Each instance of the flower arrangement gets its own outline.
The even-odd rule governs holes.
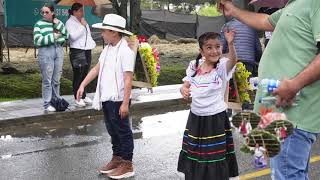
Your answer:
[[[145,43],[140,43],[139,50],[138,50],[142,58],[145,62],[148,72],[148,74],[150,78],[151,84],[154,88],[155,85],[156,87],[158,82],[158,77],[160,73],[159,55],[158,51],[154,48],[151,47],[150,44],[143,42]]]
[[[142,59],[145,63],[151,83],[152,87],[157,86],[158,82],[158,77],[160,74],[160,62],[159,53],[157,49],[156,48],[152,48],[150,44],[148,42],[147,44],[147,39],[143,36],[137,36],[139,37],[134,37],[132,38],[137,38],[139,41],[139,45],[138,52],[139,52]]]
[[[248,79],[251,74],[251,72],[250,72],[246,69],[244,64],[240,62],[239,61],[236,65],[235,78],[239,95],[240,101],[242,103],[247,102],[251,103],[250,95],[249,95],[248,91],[252,89],[251,88]],[[235,98],[237,94],[233,87],[230,90],[230,94],[232,98]]]

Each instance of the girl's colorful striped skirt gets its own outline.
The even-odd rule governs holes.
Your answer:
[[[211,116],[197,116],[190,111],[188,120],[184,134],[183,141],[178,163],[178,171],[183,172],[186,180],[227,180],[231,177],[235,177],[239,175],[237,162],[235,154],[232,133],[229,120],[225,111]]]

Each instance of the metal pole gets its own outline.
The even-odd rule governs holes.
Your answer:
[[[7,38],[6,36],[6,42],[7,52],[8,58],[8,62],[10,62],[10,56],[9,49],[8,38],[9,40],[8,31],[9,31],[7,28],[6,34]]]
[[[134,3],[131,3],[131,0],[129,0],[129,8],[130,6],[129,10],[130,11],[129,14],[130,19],[129,17],[130,23],[129,22],[130,27],[129,28],[132,33],[133,23],[133,5],[132,4]]]
[[[168,32],[167,28],[168,30],[167,25],[167,14],[165,9],[164,11],[164,17],[165,31],[165,39],[167,39],[167,30]],[[169,0],[167,6],[167,10],[169,14],[170,11],[170,7],[169,9],[170,1],[171,0]]]
[[[197,36],[197,32],[199,24],[198,13],[196,9],[196,19],[195,32],[195,39],[199,38]],[[199,1],[197,0],[196,3],[196,5],[199,5]]]
[[[197,36],[198,25],[199,26],[198,14],[196,11],[196,19],[195,32],[195,39],[199,38]]]
[[[3,60],[3,44],[2,41],[3,43],[2,31],[2,27],[0,27],[0,61],[2,64]]]

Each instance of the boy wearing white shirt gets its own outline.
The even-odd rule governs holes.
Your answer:
[[[118,179],[130,177],[134,175],[132,160],[134,144],[133,143],[133,137],[128,115],[129,115],[129,108],[133,74],[136,53],[130,49],[126,40],[124,39],[123,34],[132,35],[132,33],[125,30],[126,20],[120,16],[115,14],[106,14],[102,23],[94,24],[92,27],[102,29],[102,35],[107,45],[102,52],[100,56],[99,61],[95,67],[90,72],[81,84],[77,93],[77,99],[79,100],[84,90],[85,86],[98,76],[97,86],[95,95],[92,106],[96,109],[103,109],[107,130],[111,137],[113,155],[112,160],[100,169],[100,173],[108,174],[109,178]],[[136,51],[136,47],[132,49]]]

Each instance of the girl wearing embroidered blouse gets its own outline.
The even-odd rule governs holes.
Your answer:
[[[178,171],[183,172],[186,180],[208,180],[217,179],[221,180],[234,179],[238,179],[238,167],[235,154],[231,128],[226,111],[227,106],[224,100],[224,94],[229,80],[232,76],[237,61],[236,52],[234,46],[234,38],[235,30],[227,31],[227,29],[224,33],[230,49],[228,57],[222,57],[222,45],[219,34],[212,32],[203,33],[199,38],[200,53],[196,61],[191,61],[186,71],[186,77],[183,79],[184,83],[180,90],[182,96],[186,99],[192,96],[191,108],[183,138],[182,149],[180,153],[178,165]]]

